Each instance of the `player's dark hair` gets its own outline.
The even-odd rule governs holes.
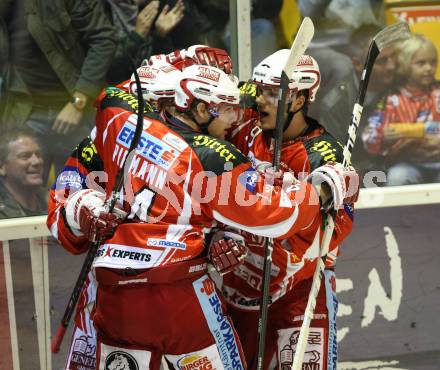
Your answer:
[[[305,101],[301,109],[299,110],[304,114],[302,115],[307,116],[309,105],[309,97],[310,93],[309,89],[305,89],[298,92],[297,97],[304,96],[305,100]]]

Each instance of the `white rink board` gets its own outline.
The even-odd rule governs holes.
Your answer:
[[[440,345],[435,333],[440,332],[440,320],[436,319],[434,313],[438,312],[439,292],[432,284],[439,281],[438,266],[440,262],[440,255],[432,242],[440,240],[440,206],[440,184],[385,188],[362,189],[357,207],[355,225],[353,233],[342,247],[341,257],[338,261],[338,295],[340,302],[338,320],[340,345],[339,350],[340,360],[338,370],[371,370],[375,369],[406,370],[434,370],[440,360]],[[63,311],[72,285],[82,264],[83,256],[73,256],[57,246],[48,246],[50,283],[51,328],[53,332]],[[27,238],[36,238],[49,235],[45,222],[46,215],[19,219],[0,220],[0,240],[11,240]],[[26,312],[26,305],[16,305],[17,314],[29,317],[29,310],[34,311],[34,294],[31,287],[25,294],[30,307]],[[62,353],[52,357],[54,369],[60,367],[65,357]],[[12,245],[11,252],[17,256],[19,251]],[[41,333],[35,333],[35,339],[39,336],[41,349]],[[371,285],[376,293],[368,292]],[[27,359],[20,355],[20,362]],[[48,351],[47,359],[52,358]],[[28,247],[21,248],[28,251]]]

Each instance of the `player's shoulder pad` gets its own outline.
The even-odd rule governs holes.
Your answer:
[[[138,100],[136,96],[129,93],[119,88],[115,87],[107,87],[101,95],[99,105],[98,107],[101,111],[105,109],[114,107],[121,108],[133,113],[137,113],[138,109]],[[154,110],[148,102],[144,101],[144,113],[152,112]]]
[[[203,166],[205,171],[211,171],[218,175],[220,175],[226,171],[225,166],[228,170],[240,165],[238,164],[249,162],[246,156],[241,152],[232,144],[224,140],[215,138],[207,135],[195,133],[192,133],[186,137],[187,142],[197,155],[199,158]],[[232,164],[232,168],[225,164],[229,162]]]
[[[256,101],[257,95],[257,85],[253,82],[241,82],[239,83],[240,95],[240,106],[245,109],[247,108],[251,108],[256,109],[257,105]]]
[[[240,81],[238,85],[239,89],[241,94],[245,94],[247,95],[256,97],[257,93],[257,85],[255,82],[249,81]]]
[[[73,152],[73,156],[78,159],[78,162],[83,166],[90,172],[95,171],[102,171],[104,168],[103,162],[91,138],[87,137],[80,142]]]
[[[343,145],[333,136],[329,132],[325,132],[318,136],[312,138],[308,140],[304,143],[309,158],[310,164],[312,170],[328,162],[332,162],[343,163]]]

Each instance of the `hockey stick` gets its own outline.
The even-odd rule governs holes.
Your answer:
[[[353,107],[352,118],[348,130],[348,138],[343,150],[343,167],[347,166],[350,162],[353,149],[363,109],[364,102],[370,76],[376,59],[382,50],[398,40],[408,38],[410,33],[407,23],[402,22],[388,26],[375,35],[371,41],[360,81],[357,100]],[[324,233],[321,246],[320,253],[315,270],[302,325],[295,352],[292,370],[298,370],[302,369],[303,362],[311,321],[313,317],[317,296],[320,289],[321,281],[321,272],[323,272],[325,267],[325,258],[328,251],[334,228],[334,218],[329,214],[327,220],[327,224]]]
[[[285,104],[287,96],[289,82],[293,72],[300,58],[304,53],[313,37],[314,31],[314,27],[310,18],[306,17],[303,20],[291,47],[289,57],[282,71],[276,118],[275,137],[275,144],[273,162],[273,166],[277,172],[280,166],[281,147],[284,122]],[[266,241],[264,262],[263,269],[263,282],[258,323],[258,339],[257,362],[256,366],[257,370],[261,370],[263,366],[268,309],[269,299],[269,293],[273,246],[273,238],[267,238]]]
[[[91,244],[78,277],[75,285],[56,333],[51,342],[51,349],[52,353],[58,353],[60,346],[73,314],[84,284],[89,273],[101,241],[97,240]],[[124,183],[124,169],[130,167],[126,167],[127,163],[130,164],[134,157],[134,151],[137,146],[143,130],[143,122],[144,102],[142,94],[142,90],[138,74],[133,61],[132,66],[134,72],[138,98],[138,110],[137,123],[134,136],[128,151],[123,165],[117,174],[111,195],[106,200],[105,205],[109,213],[112,212]]]

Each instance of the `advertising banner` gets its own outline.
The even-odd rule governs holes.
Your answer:
[[[354,231],[342,247],[336,270],[339,305],[338,312],[338,330],[340,369],[388,369],[429,370],[440,369],[440,273],[439,269],[440,263],[440,209],[439,205],[412,206],[357,210]]]

